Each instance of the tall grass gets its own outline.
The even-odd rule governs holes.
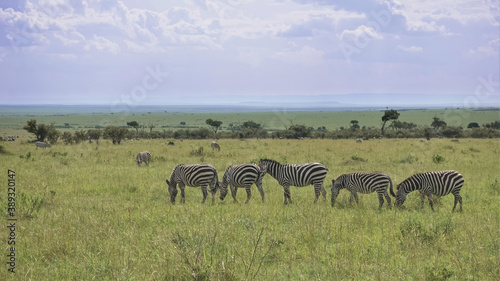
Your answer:
[[[4,145],[6,153],[0,155],[2,172],[11,169],[16,171],[18,225],[16,247],[18,257],[17,274],[8,274],[6,266],[0,271],[1,280],[322,280],[500,280],[500,211],[499,140],[479,140],[465,139],[456,144],[443,139],[422,143],[417,140],[372,140],[357,144],[353,141],[313,140],[269,140],[218,140],[222,148],[220,152],[210,149],[210,141],[185,141],[169,147],[161,140],[129,141],[117,146],[105,141],[100,144],[56,145],[48,149],[35,150],[32,144],[8,143]],[[205,162],[216,166],[221,177],[226,167],[233,164],[255,162],[264,157],[274,159],[284,163],[320,162],[330,169],[325,184],[327,200],[313,204],[314,192],[312,187],[291,187],[292,205],[283,206],[283,190],[272,177],[266,176],[263,182],[266,199],[264,203],[255,195],[248,204],[235,204],[230,200],[202,203],[201,188],[186,187],[186,203],[171,205],[165,181],[175,165]],[[340,174],[359,171],[384,171],[397,184],[415,172],[455,169],[464,175],[463,212],[452,213],[453,196],[438,199],[433,213],[427,203],[421,208],[418,194],[410,194],[403,210],[387,209],[378,210],[378,197],[374,194],[360,195],[360,205],[350,204],[348,191],[341,191],[334,208],[330,206],[330,182]],[[151,152],[153,160],[148,167],[136,167],[135,154],[143,149]],[[0,196],[3,217],[6,222],[6,185]],[[433,155],[440,155],[444,160],[434,162]],[[4,239],[3,246],[5,256],[9,247]],[[2,227],[1,235],[6,238],[6,229]],[[247,197],[243,191],[237,197]]]

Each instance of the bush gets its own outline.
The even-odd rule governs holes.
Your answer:
[[[433,155],[432,159],[434,163],[439,164],[445,161],[445,158],[443,156],[436,154],[434,155]]]

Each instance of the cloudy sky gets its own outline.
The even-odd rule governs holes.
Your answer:
[[[487,101],[489,96],[499,96],[500,5],[498,0],[417,0],[330,1],[326,0],[192,0],[188,1],[84,0],[1,0],[0,5],[0,104],[161,104],[191,104],[235,102],[269,97],[286,100],[299,96],[362,94],[433,94],[466,95]]]

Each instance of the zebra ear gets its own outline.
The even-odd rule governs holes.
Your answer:
[[[167,178],[166,182],[169,186],[170,184],[170,183]]]
[[[331,182],[332,182],[332,186],[334,184],[335,180],[333,178]]]

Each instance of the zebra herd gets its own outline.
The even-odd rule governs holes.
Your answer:
[[[185,203],[185,186],[201,187],[204,203],[210,191],[214,203],[216,193],[220,189],[220,199],[224,200],[228,192],[229,185],[234,202],[238,202],[236,198],[237,188],[244,187],[247,194],[246,204],[251,198],[251,187],[254,183],[259,191],[263,202],[266,200],[262,186],[262,179],[267,174],[271,175],[284,189],[284,205],[292,203],[290,189],[290,185],[299,187],[313,185],[316,203],[320,195],[326,200],[326,191],[323,184],[327,174],[328,170],[325,166],[319,163],[292,164],[284,165],[274,160],[268,159],[260,159],[259,164],[247,164],[233,165],[227,168],[220,182],[218,178],[218,174],[216,168],[209,164],[193,164],[189,165],[181,164],[173,168],[170,178],[166,180],[171,203],[175,203],[178,192],[177,185],[181,192],[181,203]],[[459,193],[465,181],[461,174],[453,170],[444,171],[428,172],[415,174],[401,182],[396,188],[396,193],[394,193],[393,182],[387,174],[380,172],[343,174],[332,180],[331,193],[331,205],[334,206],[335,201],[341,189],[346,189],[351,193],[350,201],[354,200],[358,203],[357,193],[369,194],[376,191],[379,199],[379,210],[384,205],[384,196],[390,209],[391,207],[391,199],[387,191],[389,187],[390,194],[396,198],[395,207],[401,207],[405,201],[408,194],[413,191],[420,191],[422,206],[424,202],[424,197],[428,198],[430,207],[434,212],[432,196],[444,196],[453,193],[455,200],[452,211],[455,211],[456,205],[460,202],[460,211],[462,211],[462,198]],[[135,156],[139,167],[143,161],[147,166],[151,158],[151,153],[144,151]]]

